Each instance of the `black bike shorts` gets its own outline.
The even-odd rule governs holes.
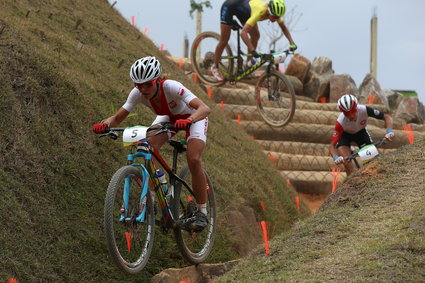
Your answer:
[[[245,23],[249,18],[251,13],[251,9],[249,5],[249,0],[226,0],[222,5],[220,15],[221,24],[232,26],[233,18],[235,15],[242,25],[246,24]]]
[[[339,140],[336,145],[337,149],[340,146],[346,146],[350,147],[350,146],[352,142],[356,143],[359,148],[361,148],[365,146],[373,143],[372,139],[366,129],[363,129],[358,132],[354,134],[350,134],[346,132],[343,132],[340,139]]]

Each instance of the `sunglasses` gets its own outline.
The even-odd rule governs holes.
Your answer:
[[[349,112],[344,112],[346,111],[343,112],[345,116],[350,116],[356,113],[357,113],[358,109],[357,107],[353,107]]]
[[[144,89],[151,88],[156,81],[158,79],[153,79],[155,80],[145,82],[143,83],[135,83],[135,87],[139,89]]]

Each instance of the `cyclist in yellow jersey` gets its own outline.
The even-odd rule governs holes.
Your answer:
[[[260,0],[251,0],[249,4],[251,8],[251,16],[246,22],[243,28],[241,33],[241,37],[244,42],[248,48],[248,52],[252,54],[255,57],[260,57],[256,50],[260,35],[258,27],[257,22],[269,19],[272,22],[277,22],[285,36],[288,40],[290,44],[290,50],[294,51],[298,48],[291,36],[290,32],[284,23],[282,18],[285,13],[286,8],[284,2],[281,0],[270,0],[269,2],[265,2]]]
[[[243,26],[241,37],[248,48],[248,52],[252,54],[255,58],[260,56],[255,50],[259,41],[260,35],[257,22],[268,19],[273,22],[277,21],[282,31],[290,43],[290,50],[293,51],[297,49],[297,47],[293,40],[289,31],[283,22],[282,17],[285,12],[285,3],[281,0],[270,0],[268,3],[260,0],[226,0],[223,4],[221,10],[221,30],[220,39],[215,51],[214,63],[211,67],[211,74],[219,81],[224,79],[219,71],[218,66],[219,59],[230,37],[233,16],[236,16]]]

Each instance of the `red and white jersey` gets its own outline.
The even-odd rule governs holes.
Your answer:
[[[384,119],[384,114],[380,111],[376,109],[363,105],[358,105],[358,115],[356,121],[351,121],[342,113],[339,115],[336,122],[334,131],[332,135],[332,143],[336,144],[339,140],[343,132],[350,134],[354,134],[358,133],[358,132],[363,129],[367,127],[368,117],[373,117],[379,119]]]
[[[131,91],[125,103],[122,107],[129,112],[131,112],[137,104],[141,103],[152,109],[152,111],[158,115],[165,115],[169,116],[171,121],[173,122],[178,119],[187,118],[197,110],[193,108],[188,104],[195,98],[198,98],[194,94],[179,82],[172,80],[164,80],[159,83],[158,95],[159,93],[162,105],[157,105],[152,99],[150,100],[146,99],[136,87]]]

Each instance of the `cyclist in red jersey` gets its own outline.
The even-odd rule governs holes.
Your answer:
[[[206,138],[210,108],[190,91],[179,82],[160,77],[161,71],[161,66],[159,61],[155,57],[149,56],[138,60],[131,66],[130,73],[130,77],[134,83],[134,87],[131,91],[125,104],[112,116],[93,126],[93,131],[98,134],[104,133],[107,127],[117,127],[129,114],[137,104],[142,103],[158,115],[152,124],[164,122],[169,122],[174,123],[176,130],[186,130],[187,148],[187,161],[192,177],[192,183],[198,208],[195,220],[192,225],[194,225],[194,230],[199,231],[206,227],[208,223],[207,216],[207,194],[206,190],[207,186],[206,178],[203,172],[201,158],[206,145]],[[159,150],[170,137],[165,133],[159,135],[149,138],[149,142],[153,146],[154,150]]]
[[[351,143],[356,143],[360,148],[373,143],[371,137],[366,129],[368,117],[372,117],[377,119],[384,120],[386,125],[386,134],[384,138],[391,141],[394,137],[394,133],[392,127],[392,120],[391,116],[371,107],[358,104],[357,100],[353,95],[345,94],[338,101],[338,107],[342,113],[338,116],[332,136],[331,142],[329,148],[330,153],[336,165],[343,163],[347,176],[353,173],[355,169],[355,167],[352,162],[345,162],[346,157],[351,154]]]

